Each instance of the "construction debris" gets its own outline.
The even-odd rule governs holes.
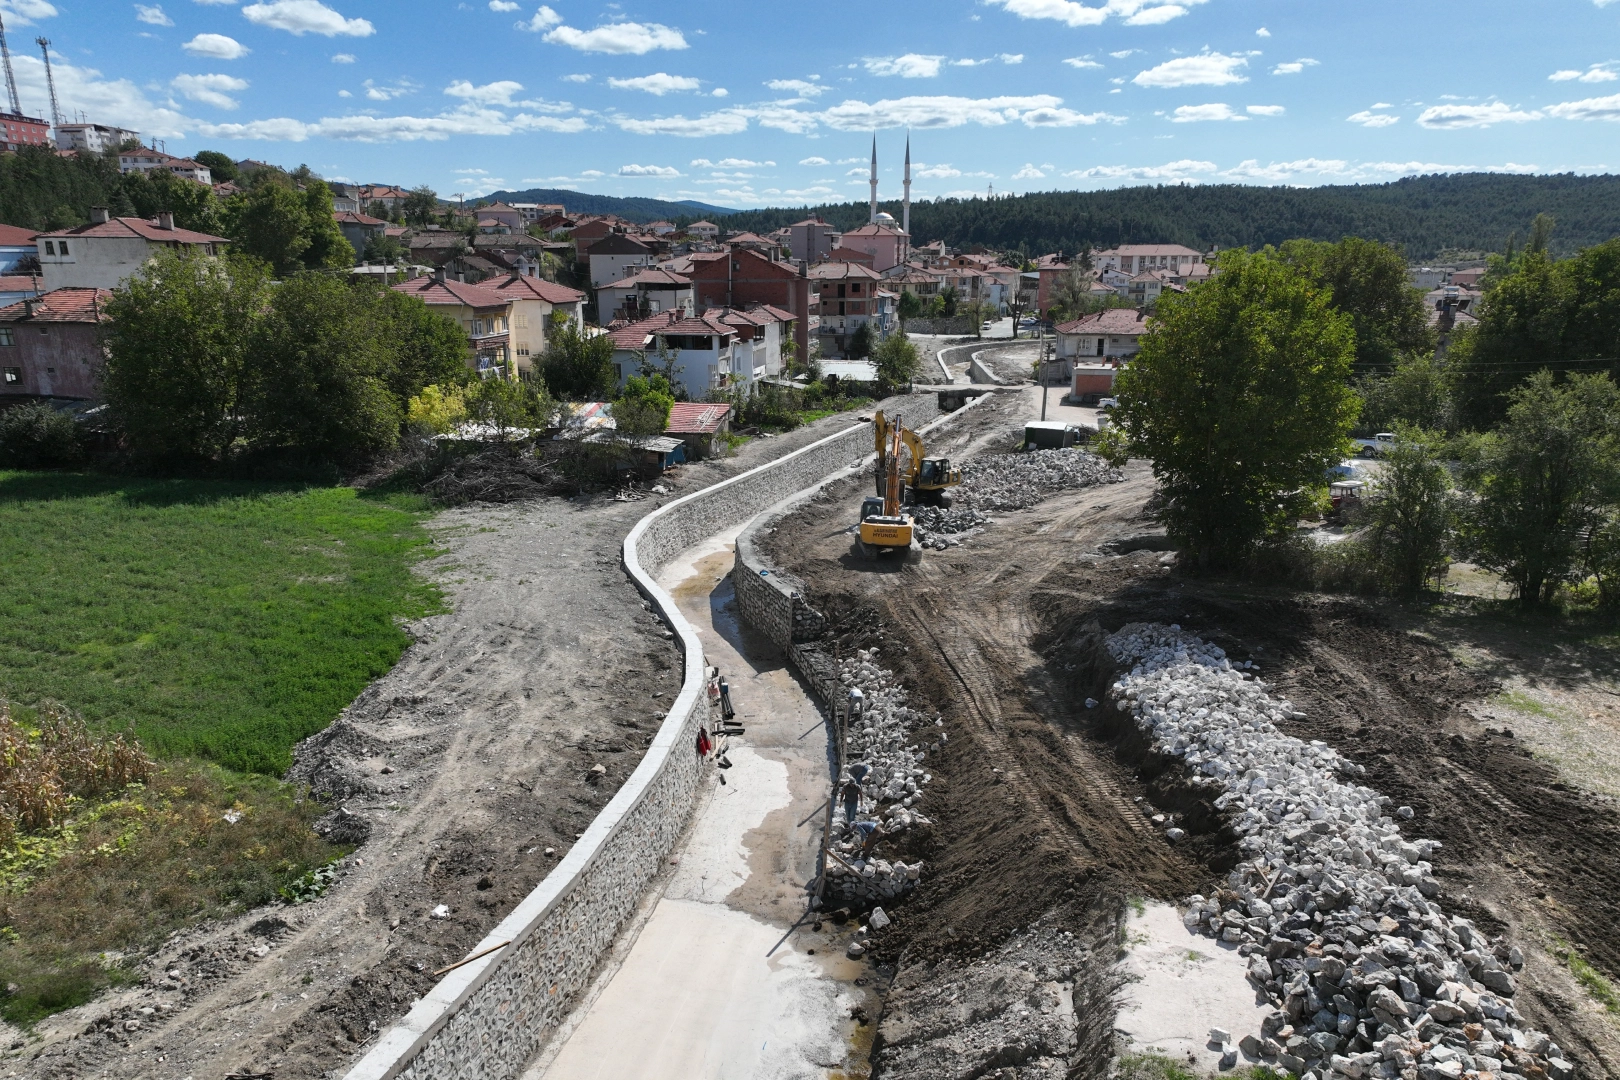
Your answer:
[[[892,838],[915,826],[932,824],[917,808],[931,775],[921,767],[926,753],[907,741],[914,732],[940,728],[943,721],[929,718],[906,706],[906,694],[891,671],[878,667],[876,650],[861,650],[839,665],[839,680],[846,688],[861,690],[861,710],[846,721],[844,774],[839,787],[853,781],[860,789],[857,818],[845,837],[832,844],[832,855],[827,862],[828,886],[839,900],[859,908],[902,895],[916,886],[922,869],[921,861],[911,864],[879,858],[872,852],[877,839]],[[934,738],[942,744],[944,732],[937,731]]]
[[[1303,716],[1217,648],[1173,626],[1130,624],[1108,639],[1115,660],[1135,665],[1113,685],[1109,698],[1153,738],[1155,751],[1181,759],[1193,782],[1221,792],[1212,803],[1227,813],[1244,857],[1216,897],[1192,896],[1184,920],[1188,928],[1236,945],[1249,962],[1249,978],[1277,1009],[1238,1045],[1243,1052],[1293,1073],[1321,1078],[1451,1080],[1511,1073],[1565,1080],[1574,1070],[1548,1035],[1529,1028],[1511,1002],[1523,956],[1503,939],[1489,939],[1465,919],[1443,915],[1429,858],[1441,845],[1430,839],[1405,840],[1396,821],[1416,815],[1386,812],[1391,800],[1352,781],[1366,772],[1320,741],[1307,743],[1278,731],[1276,721]]]
[[[967,538],[992,523],[987,511],[1011,511],[1025,509],[1059,492],[1123,481],[1123,473],[1087,451],[1065,449],[972,458],[962,464],[963,483],[954,490],[954,505],[948,509],[935,506],[913,506],[908,509],[914,520],[920,544],[940,551]]]

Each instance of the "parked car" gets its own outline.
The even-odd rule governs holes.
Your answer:
[[[1116,407],[1118,403],[1116,398],[1110,397],[1104,397],[1099,399],[1096,406],[1099,411],[1107,411]]]
[[[1380,456],[1395,445],[1396,439],[1394,433],[1377,433],[1372,439],[1354,438],[1351,442],[1356,445],[1359,456],[1364,457]]]

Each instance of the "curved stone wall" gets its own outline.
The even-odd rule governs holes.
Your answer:
[[[681,641],[685,672],[681,690],[639,766],[553,871],[469,955],[495,950],[452,971],[350,1070],[346,1080],[495,1080],[520,1074],[567,1015],[686,825],[705,767],[694,751],[696,733],[708,716],[703,675],[705,664],[699,637],[655,578],[675,554],[758,515],[764,509],[860,460],[870,449],[871,426],[860,423],[769,463],[660,507],[641,520],[623,542],[624,569]]]

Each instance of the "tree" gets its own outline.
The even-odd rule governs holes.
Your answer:
[[[937,294],[941,309],[940,314],[946,318],[951,318],[956,316],[961,297],[960,291],[954,286],[947,286]]]
[[[916,347],[903,332],[896,332],[880,343],[872,356],[880,384],[886,387],[901,387],[909,384],[914,380],[921,365],[920,355]]]
[[[1434,343],[1420,291],[1408,284],[1406,260],[1394,246],[1349,236],[1336,244],[1292,239],[1281,246],[1281,257],[1329,293],[1332,306],[1350,316],[1356,337],[1356,368],[1360,372],[1391,370],[1399,354],[1433,352]]]
[[[1451,426],[1451,386],[1445,367],[1430,354],[1405,354],[1396,358],[1394,372],[1388,375],[1370,374],[1358,381],[1357,387],[1364,400],[1359,429],[1367,435],[1392,430],[1401,423],[1431,430],[1449,430]]]
[[[1172,536],[1189,552],[1200,571],[1240,567],[1257,543],[1285,532],[1321,494],[1327,469],[1348,453],[1347,435],[1360,403],[1347,383],[1354,356],[1350,318],[1334,310],[1304,276],[1271,255],[1230,251],[1221,255],[1219,276],[1187,293],[1166,295],[1135,359],[1119,374],[1113,418],[1118,430],[1113,456],[1126,452],[1149,458],[1168,503],[1164,516]]]
[[[859,360],[872,356],[873,334],[870,324],[863,321],[848,338],[845,344],[845,352],[848,359]]]
[[[354,286],[356,295],[378,306],[378,331],[389,344],[392,355],[388,377],[390,390],[399,401],[406,402],[428,385],[464,383],[470,379],[471,346],[465,332],[454,319],[432,310],[419,298],[371,283],[361,283]]]
[[[1369,549],[1380,572],[1402,595],[1415,595],[1445,564],[1454,519],[1452,486],[1449,472],[1439,457],[1440,436],[1418,428],[1402,426],[1394,446],[1385,452],[1367,509],[1370,526]]]
[[[293,276],[272,290],[270,305],[246,339],[244,385],[249,439],[256,448],[287,452],[304,459],[352,461],[393,446],[397,442],[407,403],[389,387],[396,359],[374,286],[355,286],[337,277],[307,272]]]
[[[418,227],[424,227],[433,222],[439,210],[439,200],[435,191],[429,186],[424,184],[410,190],[403,201],[402,210],[405,220]]]
[[[354,265],[354,250],[339,230],[333,214],[331,191],[321,180],[308,180],[304,189],[298,191],[286,177],[266,172],[257,173],[252,188],[229,199],[221,215],[222,226],[240,250],[269,264],[276,278],[287,278],[300,270],[337,269]]]
[[[244,338],[262,315],[269,284],[263,265],[239,255],[215,260],[184,249],[164,249],[116,290],[106,306],[104,391],[112,411],[136,451],[158,458],[218,459],[230,452],[243,432]]]
[[[1550,214],[1543,212],[1537,214],[1532,223],[1530,233],[1525,250],[1527,254],[1546,254],[1551,236],[1556,224],[1555,218]]]
[[[564,315],[553,314],[553,325],[545,351],[540,358],[538,367],[545,384],[552,395],[564,400],[593,401],[607,398],[618,379],[613,363],[613,341],[606,333],[587,336]]]
[[[408,249],[399,238],[382,233],[375,233],[368,238],[361,259],[368,263],[390,265],[402,263],[409,255]]]
[[[221,152],[209,150],[202,150],[193,155],[193,159],[210,170],[211,179],[215,184],[235,181],[239,175],[237,165],[232,158]]]
[[[907,321],[917,318],[922,312],[923,306],[919,297],[914,292],[902,290],[897,303],[897,313],[902,329]]]
[[[473,382],[464,393],[469,419],[493,433],[496,442],[509,444],[516,429],[552,427],[557,409],[555,401],[541,383],[524,380],[510,380],[499,378],[490,378]]]
[[[218,203],[210,186],[174,174],[164,169],[146,171],[133,171],[121,176],[120,193],[127,200],[134,215],[151,219],[161,211],[174,212],[176,225],[183,228],[212,233],[218,231]]]
[[[661,435],[667,430],[669,415],[675,402],[670,383],[661,375],[656,373],[648,377],[630,376],[615,403],[613,411],[617,432],[630,435]]]
[[[409,399],[406,411],[406,425],[422,433],[443,435],[451,433],[468,418],[466,391],[461,385],[430,385],[423,388],[419,394]]]
[[[1608,375],[1574,375],[1562,384],[1552,372],[1543,369],[1510,394],[1505,422],[1500,428],[1476,439],[1464,464],[1463,480],[1472,500],[1461,515],[1460,549],[1471,562],[1500,574],[1516,588],[1521,606],[1530,607],[1548,601],[1576,567],[1579,537],[1600,521],[1603,509],[1617,501],[1616,478],[1620,471],[1620,393]]]

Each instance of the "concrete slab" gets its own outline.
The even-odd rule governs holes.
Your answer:
[[[1127,955],[1121,962],[1128,979],[1115,1026],[1128,1039],[1133,1052],[1161,1054],[1210,1073],[1218,1070],[1221,1054],[1207,1045],[1210,1028],[1221,1028],[1237,1039],[1259,1030],[1262,1019],[1271,1011],[1246,978],[1247,962],[1234,947],[1188,931],[1181,920],[1181,913],[1172,905],[1150,902],[1129,917],[1126,929]],[[1254,1063],[1239,1056],[1239,1065]]]

